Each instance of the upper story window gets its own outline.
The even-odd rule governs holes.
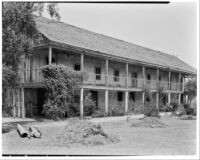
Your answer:
[[[75,72],[76,71],[80,71],[80,64],[75,64],[74,67]]]
[[[122,102],[123,100],[123,92],[118,92],[118,102]]]
[[[100,67],[97,67],[95,68],[96,80],[101,80],[101,68]]]
[[[119,82],[119,70],[114,70],[114,80],[115,82]]]
[[[52,61],[51,59],[52,64],[56,64],[56,59],[52,57]],[[46,58],[46,65],[50,64],[49,63],[49,60],[47,56]]]
[[[161,81],[161,76],[159,74],[159,81]]]

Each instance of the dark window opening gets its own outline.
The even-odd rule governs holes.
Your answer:
[[[122,102],[123,100],[123,92],[118,92],[118,102]]]
[[[150,102],[150,98],[148,96],[146,99],[147,102]]]
[[[101,68],[97,67],[95,68],[96,80],[101,80]]]
[[[135,92],[130,92],[130,101],[131,99],[134,103],[135,101]]]
[[[49,59],[50,58],[46,57],[46,65],[50,64],[49,63]],[[56,59],[54,58],[52,58],[51,62],[52,60],[52,65],[53,63],[56,64]]]
[[[147,80],[151,80],[151,75],[149,74],[147,74]]]
[[[115,82],[119,82],[119,72],[120,71],[116,70],[114,72],[114,80]]]
[[[159,81],[161,81],[161,76],[159,76]]]
[[[74,67],[75,72],[76,71],[80,71],[80,64],[75,64]]]

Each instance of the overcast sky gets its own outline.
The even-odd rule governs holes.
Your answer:
[[[197,44],[196,40],[197,32],[196,33],[197,27],[197,19],[196,2],[189,1],[187,2],[172,2],[169,4],[81,4],[61,3],[57,6],[59,6],[59,12],[61,16],[61,21],[86,29],[99,33],[110,36],[127,41],[132,43],[168,53],[175,55],[192,66],[197,68]]]

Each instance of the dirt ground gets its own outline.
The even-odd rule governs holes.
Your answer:
[[[42,132],[42,139],[36,139],[20,138],[14,126],[12,126],[13,130],[12,130],[7,133],[2,134],[2,153],[4,154],[37,155],[194,155],[196,152],[195,148],[196,146],[196,120],[181,120],[176,117],[164,117],[160,120],[170,126],[163,128],[155,128],[135,127],[131,127],[131,124],[139,122],[139,120],[132,120],[128,122],[124,121],[114,122],[102,122],[100,123],[106,133],[113,135],[119,138],[120,142],[104,145],[89,146],[77,145],[69,148],[65,147],[56,147],[51,145],[50,142],[54,140],[56,135],[61,131],[61,128],[68,124],[67,120],[63,121],[53,122],[35,122],[31,124],[38,127]],[[30,124],[30,123],[26,123],[25,126],[30,126]],[[5,124],[2,125],[5,127]]]

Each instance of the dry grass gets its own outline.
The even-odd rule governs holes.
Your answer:
[[[146,117],[144,118],[138,122],[136,123],[134,123],[130,126],[135,127],[144,127],[159,128],[163,128],[168,126],[168,125],[160,121],[160,119],[156,117]]]
[[[118,142],[119,140],[119,139],[113,136],[111,136],[104,132],[104,131],[100,124],[94,124],[90,122],[83,120],[82,121],[78,119],[74,118],[76,119],[70,119],[68,124],[67,124],[55,138],[50,141],[49,140],[49,145],[52,145],[62,147],[60,146],[70,147],[75,144],[80,144],[88,146],[91,145],[104,145],[110,143]]]

